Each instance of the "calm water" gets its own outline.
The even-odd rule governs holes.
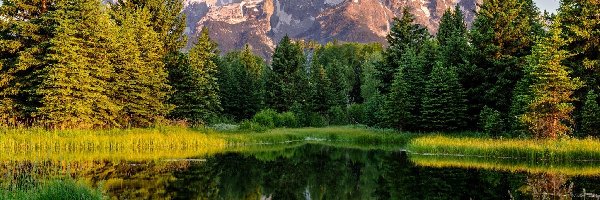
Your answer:
[[[5,187],[10,186],[31,184],[40,180],[68,176],[87,183],[94,187],[101,187],[112,199],[512,199],[584,199],[594,199],[595,194],[600,194],[600,176],[588,171],[585,175],[579,175],[576,167],[564,173],[551,170],[544,172],[545,167],[535,168],[541,172],[530,173],[528,169],[492,170],[470,166],[469,168],[445,167],[433,158],[416,159],[403,151],[362,150],[306,144],[301,146],[273,148],[269,150],[248,150],[217,154],[210,157],[185,160],[140,161],[134,162],[129,161],[113,162],[105,161],[83,162],[0,162],[0,169],[3,175],[0,184]]]

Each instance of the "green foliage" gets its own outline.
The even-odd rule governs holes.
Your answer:
[[[13,199],[21,199],[44,200],[101,200],[105,198],[99,190],[90,188],[90,187],[76,182],[72,180],[54,180],[56,181],[51,181],[27,190],[11,191],[11,194],[4,194],[4,192],[0,190],[0,198]]]
[[[122,125],[129,127],[147,127],[163,121],[164,116],[173,108],[166,103],[169,96],[171,87],[167,83],[168,74],[166,71],[163,61],[164,51],[163,46],[160,42],[158,33],[154,32],[151,25],[151,14],[145,9],[138,9],[134,10],[123,9],[115,11],[112,15],[120,25],[116,45],[117,51],[112,60],[115,74],[113,90],[111,96],[122,109],[119,113],[118,122]]]
[[[439,44],[439,55],[437,59],[442,62],[446,66],[451,66],[456,67],[460,82],[464,90],[468,102],[466,124],[470,127],[476,127],[478,117],[483,107],[483,99],[481,94],[485,93],[480,86],[483,84],[483,70],[473,64],[473,48],[469,43],[468,33],[464,19],[464,15],[460,9],[459,4],[452,10],[447,10],[441,20],[438,34],[436,38]]]
[[[239,129],[241,130],[257,132],[264,132],[270,129],[271,128],[267,127],[264,126],[259,123],[252,120],[243,120],[240,124]]]
[[[384,94],[389,93],[395,74],[400,64],[401,59],[407,48],[414,48],[420,51],[423,44],[430,36],[426,29],[421,25],[414,23],[415,17],[410,13],[409,8],[404,8],[401,18],[394,18],[390,32],[387,37],[387,41],[389,46],[384,53],[385,61],[383,65],[377,65],[378,74],[377,72],[378,77],[381,82],[380,91]]]
[[[252,119],[252,121],[257,123],[262,126],[269,128],[275,128],[276,124],[275,123],[276,120],[278,120],[278,114],[275,110],[269,109],[265,109],[267,110],[262,110],[257,113]]]
[[[208,29],[204,28],[196,44],[187,55],[180,55],[177,62],[177,66],[170,68],[169,80],[176,91],[170,101],[177,107],[170,113],[171,117],[177,119],[184,119],[196,123],[202,123],[218,114],[221,110],[221,106],[219,96],[219,88],[217,74],[217,65],[218,53],[217,44],[210,39]]]
[[[116,125],[117,112],[122,108],[111,99],[111,87],[108,83],[114,75],[113,67],[110,59],[114,49],[112,46],[116,40],[112,34],[117,31],[115,25],[110,19],[109,15],[102,8],[99,1],[91,0],[83,0],[70,2],[59,2],[58,9],[49,14],[52,20],[56,22],[55,36],[49,42],[49,53],[46,57],[47,66],[37,74],[42,79],[35,92],[41,99],[41,105],[34,114],[41,125],[57,129],[76,128],[87,128],[106,127]]]
[[[325,113],[332,106],[333,102],[333,93],[332,84],[326,71],[322,65],[316,65],[311,68],[310,81],[310,91],[309,106],[312,112]]]
[[[299,127],[299,124],[296,115],[292,112],[285,112],[277,115],[277,120],[275,121],[275,125],[276,127],[295,128]]]
[[[490,136],[501,136],[501,135],[503,131],[503,127],[504,123],[500,112],[498,111],[485,106],[482,110],[479,117],[480,121],[479,123],[481,127],[481,128],[484,132],[485,133]]]
[[[409,84],[406,80],[406,76],[409,76],[403,73],[404,69],[399,69],[395,76],[394,81],[392,85],[390,93],[385,103],[384,111],[386,124],[387,127],[391,127],[399,130],[403,130],[407,129],[408,120],[411,116],[410,110],[414,104],[411,105],[409,93]]]
[[[39,71],[44,68],[47,64],[44,60],[47,52],[47,44],[54,34],[53,28],[57,23],[49,20],[48,12],[56,10],[58,5],[57,1],[51,0],[42,1],[20,0],[5,0],[0,8],[0,29],[0,122],[4,122],[2,126],[13,126],[21,124],[27,125],[31,125],[32,116],[39,104],[40,97],[36,95],[35,90],[41,81],[39,77]]]
[[[522,66],[525,64],[525,56],[531,54],[531,48],[534,44],[535,38],[543,32],[542,28],[539,21],[539,13],[532,0],[484,0],[479,9],[471,31],[471,43],[476,50],[472,56],[471,62],[478,67],[473,72],[481,72],[478,76],[474,84],[465,89],[473,91],[467,95],[473,95],[482,96],[481,100],[474,99],[469,103],[481,101],[481,105],[480,109],[485,105],[501,112],[503,116],[507,116],[512,103],[511,100],[513,96],[512,92],[518,82],[523,76]],[[477,113],[474,109],[471,114]]]
[[[348,112],[345,108],[345,107],[338,106],[334,106],[329,109],[328,114],[329,124],[332,125],[346,125],[349,123],[349,119]]]
[[[575,90],[579,89],[582,85],[578,78],[571,79],[569,76],[569,69],[560,63],[568,56],[568,52],[560,48],[566,43],[561,37],[561,31],[559,22],[555,22],[551,28],[549,36],[541,39],[533,48],[532,55],[528,56],[528,64],[525,68],[526,78],[531,80],[531,100],[528,105],[527,110],[521,117],[521,120],[528,125],[529,129],[534,136],[540,138],[555,138],[566,135],[570,132],[569,123],[572,123],[571,112],[575,109],[571,103],[573,100],[572,96]]]
[[[308,113],[308,126],[311,127],[324,127],[328,125],[328,121],[326,117],[324,115],[317,113],[312,112],[314,113]]]
[[[585,102],[582,109],[582,114],[581,129],[583,132],[585,134],[598,137],[600,134],[600,107],[598,104],[598,95],[593,91],[595,90],[590,90],[586,96]]]
[[[262,58],[254,54],[248,45],[240,52],[235,51],[229,53],[222,58],[219,64],[219,84],[221,104],[223,108],[223,113],[231,115],[238,120],[250,118],[263,107],[264,83],[264,74],[266,66]]]
[[[349,123],[352,124],[366,124],[367,120],[367,112],[365,104],[350,104],[348,107],[348,111]]]
[[[465,125],[466,100],[464,94],[464,92],[459,82],[457,73],[455,68],[443,66],[439,61],[438,63],[433,69],[425,86],[425,92],[422,103],[423,120],[424,128],[430,131],[438,131],[442,130],[453,131],[463,129]]]
[[[600,74],[600,41],[597,39],[600,38],[600,31],[598,31],[600,24],[600,19],[596,16],[600,15],[600,4],[596,1],[562,0],[560,6],[557,18],[560,22],[562,27],[562,34],[564,39],[566,39],[565,49],[574,54],[574,55],[566,59],[566,65],[572,68],[574,76],[579,77],[586,82],[587,90],[600,88],[600,80],[598,75]],[[582,98],[587,94],[584,90],[577,96]]]
[[[376,74],[378,66],[383,64],[383,56],[378,53],[374,53],[367,59],[363,65],[363,69],[362,78],[363,82],[361,86],[361,95],[364,99],[364,108],[368,111],[365,116],[366,119],[364,123],[370,126],[376,126],[381,125],[384,115],[383,107],[385,102],[385,97],[381,95],[379,89],[381,85],[381,82]]]
[[[291,39],[286,35],[279,43],[274,52],[271,67],[272,70],[267,74],[266,89],[266,98],[268,106],[279,111],[288,111],[293,103],[304,103],[307,97],[306,94],[309,86],[308,79],[305,68],[305,59],[303,51],[300,45],[291,41]]]

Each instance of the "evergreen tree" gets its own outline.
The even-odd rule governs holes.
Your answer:
[[[230,115],[239,120],[251,118],[255,114],[262,108],[263,102],[263,96],[264,90],[263,77],[265,66],[264,61],[258,56],[254,54],[247,44],[243,50],[238,52],[230,52],[223,58],[219,67],[219,83],[221,102],[223,109],[223,113]]]
[[[184,31],[186,27],[186,17],[182,11],[184,7],[183,4],[183,0],[118,0],[117,5],[112,8],[116,10],[134,10],[143,9],[149,12],[149,25],[157,34],[158,40],[163,46],[164,52],[165,54],[176,53],[182,48],[183,48],[187,41]]]
[[[569,76],[569,69],[560,63],[568,56],[568,52],[560,49],[566,42],[561,37],[561,32],[560,23],[557,21],[552,25],[549,37],[543,38],[533,47],[532,55],[528,56],[528,64],[525,69],[526,78],[531,80],[531,100],[528,105],[527,110],[520,118],[528,127],[531,132],[535,137],[554,138],[567,134],[570,130],[569,125],[564,123],[572,122],[571,113],[575,107],[571,103],[573,100],[572,96],[574,91],[582,86],[578,78],[572,79]]]
[[[32,116],[39,104],[40,97],[35,94],[35,88],[42,81],[37,74],[42,68],[47,65],[44,59],[48,49],[47,46],[48,42],[53,36],[54,22],[50,21],[47,16],[48,12],[56,10],[57,2],[53,0],[4,0],[2,6],[0,6],[0,21],[0,126],[12,126],[32,121]]]
[[[426,82],[424,96],[422,102],[422,111],[423,123],[426,130],[433,131],[449,131],[464,129],[465,122],[466,102],[463,90],[459,82],[457,73],[455,68],[443,66],[441,62],[438,62],[436,66],[433,68],[428,80]]]
[[[411,116],[410,110],[412,105],[410,105],[411,101],[408,99],[412,96],[409,95],[409,85],[406,80],[404,75],[403,70],[398,70],[395,76],[392,84],[390,93],[385,103],[384,113],[385,115],[386,126],[394,128],[400,130],[405,130]]]
[[[600,107],[598,104],[598,95],[591,89],[586,96],[585,102],[583,106],[582,115],[582,120],[581,124],[583,133],[587,135],[596,136],[600,136]]]
[[[402,92],[398,93],[398,88],[394,88],[393,84],[390,98],[399,100],[394,101],[400,104],[400,97],[405,105],[397,108],[404,110],[398,112],[409,112],[404,118],[404,125],[403,129],[412,131],[419,130],[421,126],[421,103],[424,92],[425,79],[427,78],[424,69],[424,60],[423,55],[418,55],[414,48],[408,48],[400,62],[399,73],[402,77],[395,77],[394,84],[397,82],[402,82],[401,87],[406,87],[405,91],[407,96],[403,97],[397,96],[403,94]],[[394,109],[392,105],[388,108]]]
[[[600,3],[596,1],[562,0],[561,5],[559,9],[558,16],[563,28],[563,35],[567,42],[565,48],[575,55],[566,60],[566,64],[574,69],[574,75],[583,79],[589,89],[596,89],[600,87],[600,59],[600,30],[600,18],[597,17],[600,15]],[[584,97],[585,91],[579,96]]]
[[[168,76],[163,61],[163,46],[157,34],[150,25],[150,13],[145,9],[139,9],[135,10],[122,10],[118,13],[114,14],[120,26],[117,51],[112,64],[114,66],[116,75],[112,83],[114,84],[112,97],[122,108],[119,119],[120,124],[127,126],[142,127],[148,127],[162,120],[172,108],[167,102],[171,87],[167,83]]]
[[[389,93],[395,74],[400,65],[400,61],[407,48],[411,47],[420,51],[423,44],[430,36],[426,29],[422,25],[414,24],[415,17],[409,12],[408,8],[405,8],[401,18],[394,18],[393,25],[390,32],[387,37],[387,39],[389,46],[385,53],[385,64],[378,67],[378,75],[381,82],[381,89],[383,95]]]
[[[204,27],[196,44],[189,52],[188,56],[180,56],[178,63],[182,63],[176,69],[172,69],[168,77],[176,91],[170,101],[177,107],[170,114],[171,117],[177,119],[185,119],[195,123],[205,123],[221,111],[221,107],[219,97],[219,88],[217,74],[217,60],[219,55],[216,43],[210,39],[208,29]]]
[[[525,62],[525,56],[529,55],[535,39],[543,30],[539,21],[539,13],[532,0],[484,0],[480,7],[475,20],[472,26],[471,35],[471,42],[476,50],[471,59],[479,69],[475,71],[483,72],[483,78],[482,82],[478,88],[474,88],[474,92],[479,92],[483,97],[484,104],[493,109],[500,111],[505,118],[511,105],[512,90],[515,88],[517,82],[523,77],[522,68]]]
[[[116,117],[120,108],[110,98],[110,87],[109,82],[114,73],[110,60],[110,56],[115,39],[112,35],[116,30],[107,13],[103,11],[100,2],[95,0],[79,0],[75,1],[58,2],[57,10],[52,12],[51,17],[57,24],[55,35],[50,41],[49,53],[47,57],[48,66],[42,70],[41,76],[43,80],[36,91],[41,97],[41,105],[35,114],[39,118],[42,125],[58,129],[73,128],[86,128],[103,127],[116,125]]]
[[[448,9],[442,18],[442,19],[437,37],[438,43],[440,44],[438,60],[439,60],[446,66],[452,66],[456,68],[462,86],[465,91],[468,102],[468,113],[467,124],[471,127],[476,127],[479,115],[483,106],[481,96],[482,92],[479,86],[484,82],[481,78],[483,74],[480,68],[475,67],[470,60],[472,57],[473,52],[472,47],[469,43],[467,35],[467,29],[462,12],[458,6],[454,8],[454,11]]]
[[[364,106],[367,111],[364,117],[366,120],[366,125],[373,126],[379,126],[383,121],[384,115],[383,108],[385,101],[384,96],[380,94],[379,88],[381,84],[376,74],[378,68],[377,66],[383,64],[384,60],[383,56],[379,53],[374,53],[365,60],[362,66],[362,74],[361,95],[364,100]]]
[[[331,94],[330,94],[332,106],[341,106],[345,107],[349,102],[349,97],[348,95],[351,89],[351,85],[349,82],[349,78],[344,74],[352,73],[351,69],[341,64],[343,63],[337,60],[333,60],[325,69],[327,72],[328,79],[331,81]]]
[[[293,103],[305,104],[305,97],[308,85],[307,75],[305,69],[305,59],[303,51],[299,45],[292,42],[290,38],[286,35],[279,43],[275,50],[272,60],[271,69],[266,85],[268,106],[280,112],[288,111]]]
[[[311,112],[315,112],[322,115],[326,113],[330,109],[334,103],[334,92],[332,88],[332,83],[326,71],[322,65],[316,65],[311,68],[310,79],[310,86],[311,90],[309,101],[309,105],[311,109]]]

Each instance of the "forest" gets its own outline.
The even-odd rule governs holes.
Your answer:
[[[286,36],[279,41],[270,59],[265,59],[255,54],[251,46],[227,53],[221,53],[216,42],[210,38],[210,30],[204,28],[191,50],[182,50],[187,40],[184,34],[185,24],[181,0],[120,0],[115,4],[104,4],[98,0],[6,0],[0,8],[0,127],[40,127],[57,130],[79,129],[141,128],[167,124],[181,124],[193,126],[237,124],[244,129],[255,131],[278,127],[290,128],[356,124],[416,133],[431,132],[458,133],[468,131],[479,132],[494,137],[558,138],[569,136],[585,137],[600,135],[600,109],[598,96],[600,80],[600,4],[596,1],[563,0],[557,13],[542,13],[531,0],[484,0],[474,21],[469,27],[459,7],[445,11],[435,36],[417,23],[406,7],[400,17],[394,19],[386,44],[363,44],[338,41],[322,44],[312,41],[295,40]]]

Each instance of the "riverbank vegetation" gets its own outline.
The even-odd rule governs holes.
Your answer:
[[[8,0],[0,6],[0,64],[0,125],[4,127],[40,127],[51,130],[83,129],[144,128],[175,122],[191,125],[238,124],[257,130],[276,127],[321,127],[331,125],[365,124],[371,127],[388,128],[413,132],[452,131],[479,131],[494,137],[526,136],[555,139],[570,136],[595,136],[598,131],[598,101],[596,93],[600,85],[597,80],[598,56],[598,4],[586,1],[564,1],[556,14],[541,13],[532,0],[483,1],[471,27],[467,28],[464,15],[459,6],[444,12],[437,35],[431,34],[415,20],[407,7],[393,21],[386,45],[350,43],[335,41],[323,45],[313,41],[294,41],[294,35],[281,38],[272,55],[265,59],[256,55],[250,45],[241,45],[239,51],[220,52],[217,43],[212,40],[208,29],[203,28],[183,52],[187,39],[184,34],[185,18],[181,12],[183,1],[119,1],[114,4],[103,4],[98,0],[64,1],[60,0],[34,1]],[[286,120],[284,124],[263,124],[261,117],[273,111]]]
[[[14,188],[8,189],[0,188],[0,199],[7,200],[29,199],[34,200],[47,200],[70,199],[78,199],[99,200],[106,199],[106,198],[99,189],[89,188],[86,184],[78,183],[73,180],[65,179],[67,180],[60,180],[48,181],[44,183],[39,183],[25,186],[24,184],[21,188]]]

